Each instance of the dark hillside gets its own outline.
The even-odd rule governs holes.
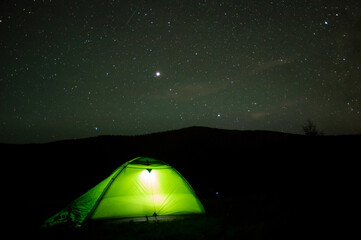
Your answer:
[[[336,206],[342,204],[347,208],[353,206],[353,193],[349,190],[356,186],[357,178],[355,164],[359,155],[357,147],[361,141],[361,136],[328,136],[312,137],[268,131],[235,131],[196,127],[141,136],[102,136],[85,139],[61,141],[44,144],[35,144],[15,145],[1,144],[0,147],[3,154],[2,163],[6,165],[6,172],[2,176],[7,195],[6,202],[13,207],[9,209],[9,221],[18,221],[19,215],[25,214],[32,217],[35,226],[95,185],[110,174],[114,169],[126,161],[139,156],[146,156],[160,159],[174,166],[191,184],[204,203],[208,214],[248,219],[266,219],[276,217],[296,218],[300,221],[316,221],[322,215],[324,221],[329,215],[340,214]],[[220,200],[227,204],[219,206]],[[332,207],[332,213],[327,210]]]

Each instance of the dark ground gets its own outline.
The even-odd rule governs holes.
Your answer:
[[[322,136],[312,137],[264,131],[233,131],[195,127],[168,132],[135,137],[107,136],[42,144],[12,145],[0,144],[2,154],[2,170],[3,214],[7,224],[2,226],[15,236],[20,235],[42,237],[48,239],[60,238],[125,239],[287,239],[334,236],[338,231],[344,238],[355,221],[353,219],[358,209],[359,169],[359,149],[361,136]],[[168,222],[150,223],[104,224],[91,224],[79,229],[58,228],[44,229],[39,228],[42,222],[106,177],[119,165],[138,156],[147,156],[162,160],[172,165],[190,182],[206,209],[206,215]]]

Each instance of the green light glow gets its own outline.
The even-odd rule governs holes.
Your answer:
[[[148,191],[153,191],[158,188],[158,175],[156,170],[154,171],[150,171],[153,169],[148,169],[143,171],[139,174],[139,176],[140,182],[145,186]]]
[[[115,171],[106,179],[90,190],[72,203],[69,207],[47,220],[48,223],[58,222],[71,219],[71,221],[81,223],[87,218],[94,219],[104,219],[166,215],[193,214],[205,213],[204,208],[191,187],[188,183],[176,170],[169,166],[158,160],[147,158],[137,158],[124,164]]]
[[[155,213],[159,215],[199,213],[203,211],[199,206],[200,202],[195,196],[194,193],[188,184],[181,176],[170,167],[156,170],[154,168],[150,173],[147,169],[136,167],[128,166],[114,181],[103,198],[91,219],[114,218],[136,216],[151,216]]]

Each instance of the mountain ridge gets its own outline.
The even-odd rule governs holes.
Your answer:
[[[19,145],[44,144],[63,143],[69,141],[69,142],[89,140],[89,139],[110,138],[117,138],[121,137],[128,138],[151,136],[163,135],[177,133],[185,133],[189,132],[193,133],[201,134],[209,132],[217,133],[238,134],[244,134],[251,135],[249,134],[266,135],[276,135],[299,136],[305,136],[301,134],[283,132],[267,130],[244,130],[226,129],[209,127],[201,126],[191,126],[187,127],[178,129],[167,130],[158,132],[154,132],[145,134],[133,135],[111,135],[107,134],[88,137],[84,137],[71,139],[64,139],[52,141],[35,143],[8,143],[2,142],[0,144],[11,145]],[[358,136],[361,134],[356,134],[352,135],[325,135],[325,137],[352,136]]]

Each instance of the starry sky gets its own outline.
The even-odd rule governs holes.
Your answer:
[[[348,1],[320,0],[267,0],[249,1],[185,0],[177,1],[154,0],[92,1],[23,0],[19,1],[0,1],[0,142],[13,143],[45,142],[102,135],[138,135],[193,126],[200,126],[244,130],[268,130],[302,134],[302,124],[310,120],[327,135],[336,134],[361,134],[361,2],[357,0]]]

